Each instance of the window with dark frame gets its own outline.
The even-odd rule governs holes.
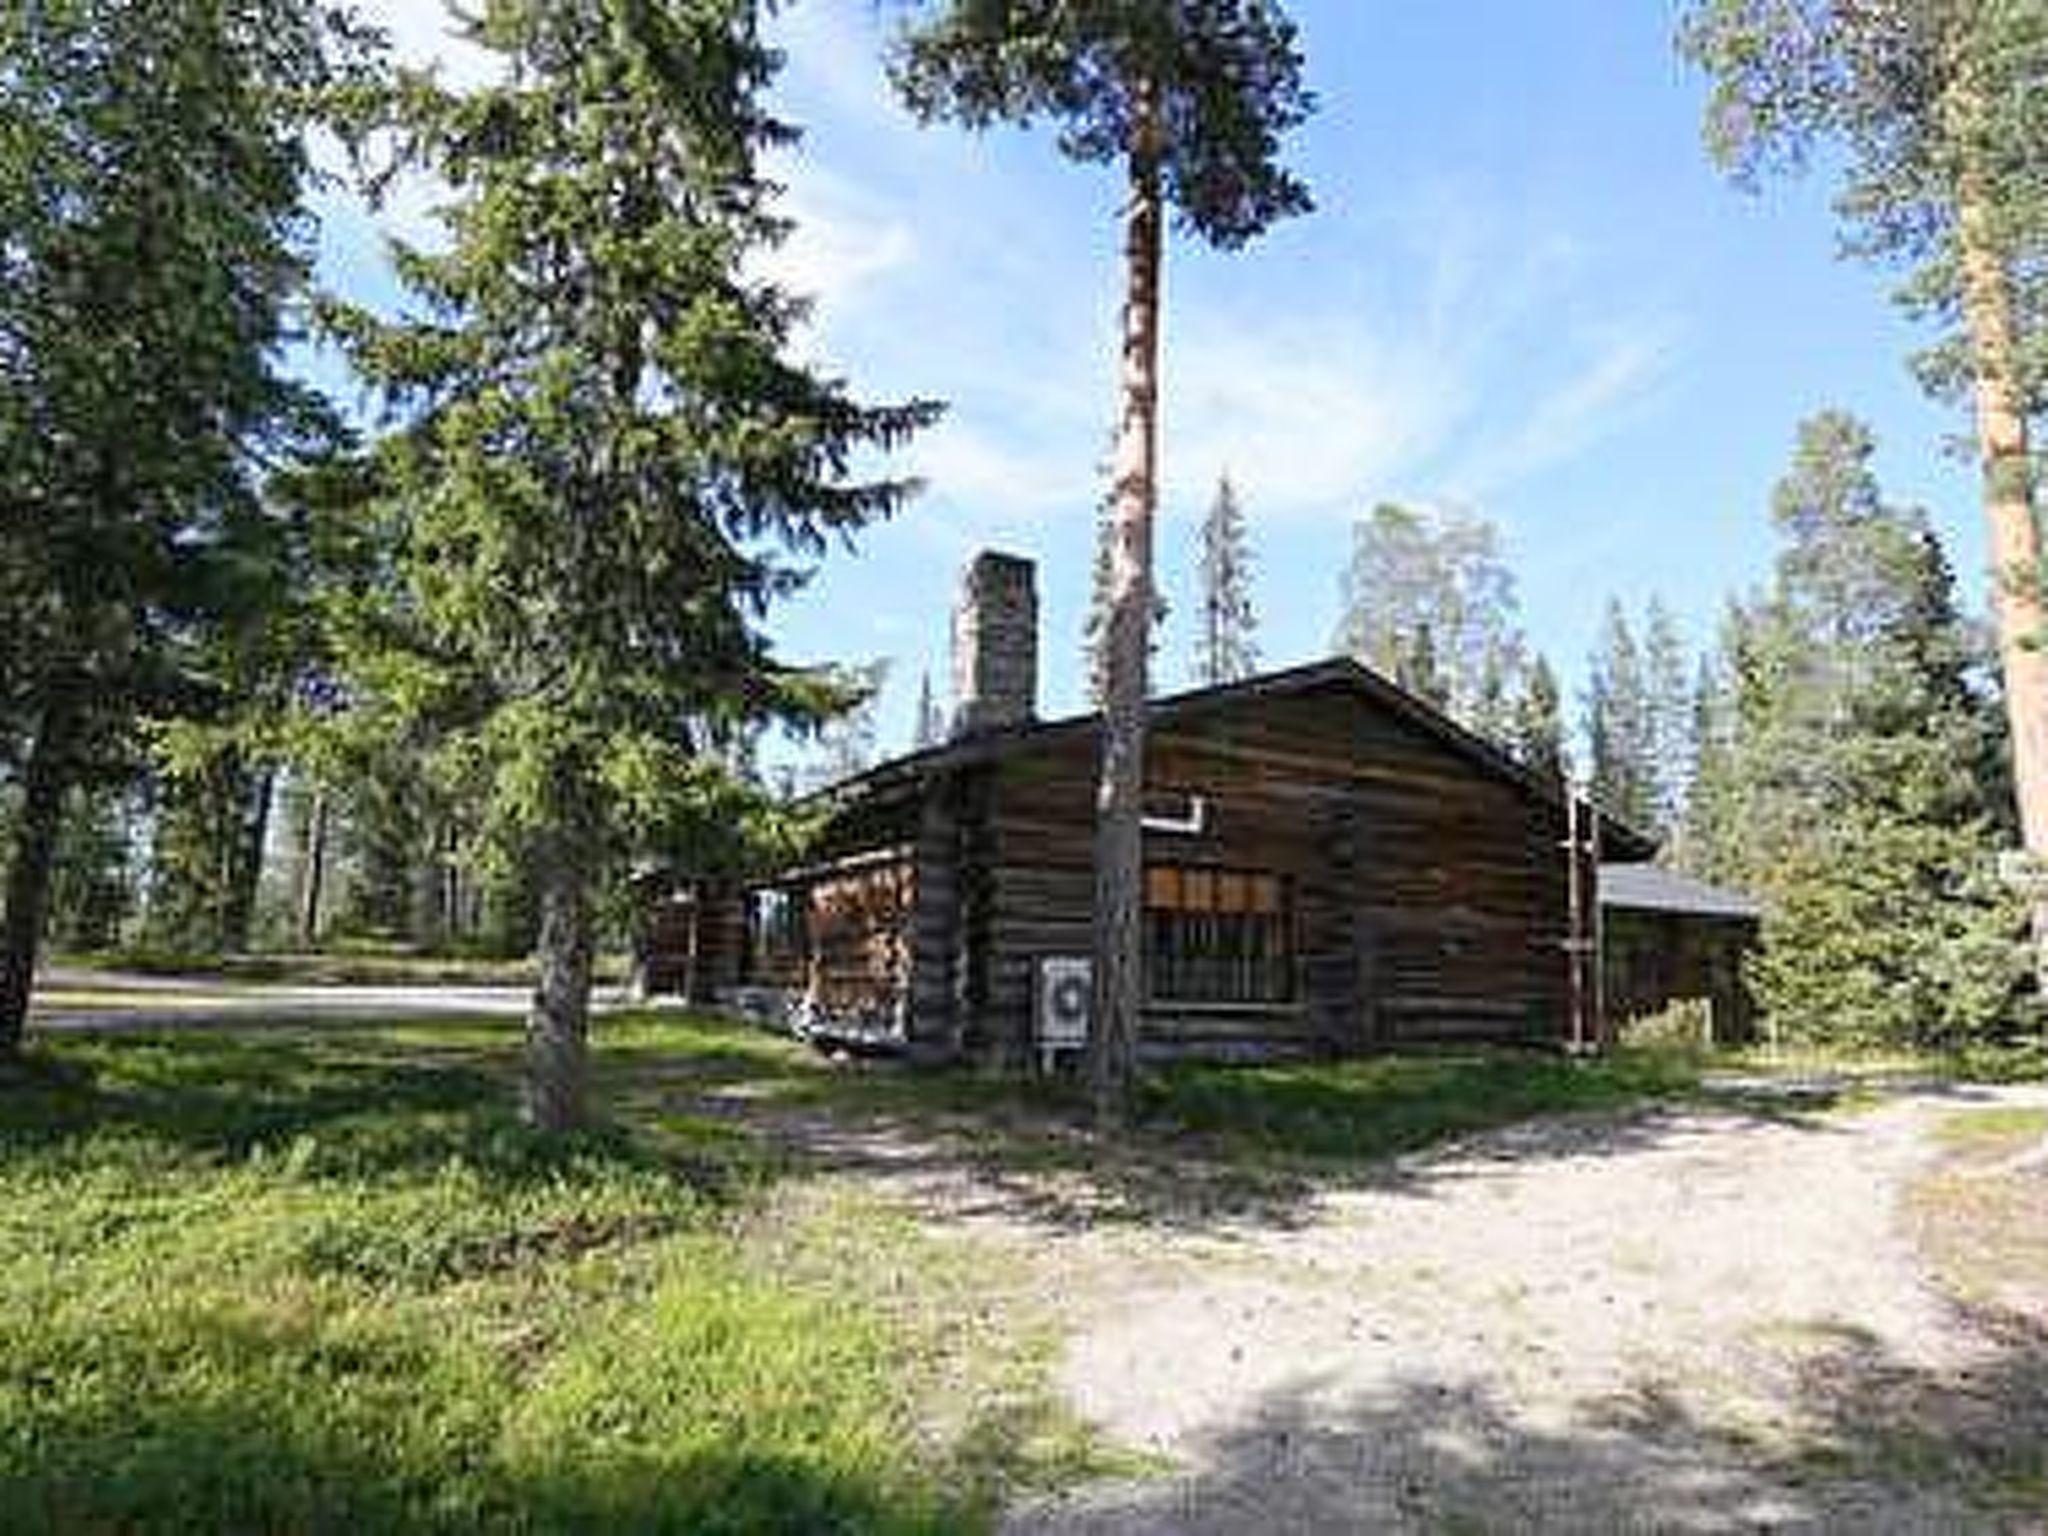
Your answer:
[[[1291,913],[1287,881],[1273,873],[1199,866],[1154,864],[1146,869],[1147,992],[1153,1001],[1203,1004],[1276,1005],[1293,1001],[1294,973]]]

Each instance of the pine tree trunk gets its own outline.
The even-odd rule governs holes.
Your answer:
[[[1995,608],[2012,752],[2014,781],[2023,845],[2030,858],[2029,891],[2037,989],[2048,1000],[2048,610],[2044,610],[2041,534],[2033,501],[2033,471],[2009,271],[1997,245],[1987,188],[1967,163],[1972,95],[1959,87],[1966,160],[1958,191],[1958,229],[1964,309],[1975,374],[1975,415],[1993,567]]]
[[[1115,451],[1107,659],[1097,798],[1095,877],[1094,1023],[1089,1050],[1090,1087],[1097,1121],[1114,1126],[1127,1119],[1142,1005],[1142,813],[1149,629],[1152,611],[1152,551],[1156,477],[1159,326],[1162,217],[1157,91],[1141,83],[1130,166],[1130,194],[1125,235],[1126,291],[1123,319],[1120,420]]]
[[[233,821],[235,846],[227,896],[223,938],[224,948],[236,952],[245,952],[250,948],[259,896],[275,783],[275,772],[266,768],[252,775],[242,788]]]
[[[593,945],[590,879],[582,839],[563,835],[544,855],[539,873],[541,915],[538,948],[539,976],[527,1022],[524,1111],[528,1122],[544,1132],[559,1133],[578,1128],[585,1117],[586,1042]]]
[[[329,814],[325,789],[317,784],[311,790],[311,802],[306,815],[297,918],[297,941],[301,950],[310,950],[318,943],[320,932],[319,919],[324,890]]]
[[[35,966],[48,910],[55,853],[71,771],[73,711],[69,702],[54,701],[45,708],[26,769],[23,796],[7,883],[4,926],[0,926],[0,1060],[19,1054],[31,998]]]

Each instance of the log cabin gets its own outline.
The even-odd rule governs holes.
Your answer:
[[[1601,866],[1650,858],[1654,844],[1364,666],[1337,658],[1154,700],[1148,716],[1143,936],[1147,994],[1139,1048],[1149,1058],[1265,1059],[1355,1054],[1422,1042],[1487,1041],[1594,1047],[1607,1037],[1598,951]],[[1100,716],[1041,720],[1035,715],[1038,627],[1034,566],[1016,556],[984,551],[967,568],[953,626],[955,716],[946,742],[883,763],[816,796],[823,829],[802,863],[743,882],[688,881],[674,888],[650,921],[649,986],[774,1014],[806,1035],[902,1051],[917,1059],[1017,1068],[1085,1042],[1092,944],[1094,795]]]

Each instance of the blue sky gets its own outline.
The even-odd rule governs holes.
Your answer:
[[[1196,524],[1220,471],[1232,474],[1250,514],[1263,659],[1278,666],[1327,654],[1352,520],[1381,499],[1460,504],[1494,521],[1520,585],[1524,628],[1563,673],[1573,696],[1606,599],[1664,597],[1696,643],[1708,638],[1724,598],[1761,576],[1774,552],[1765,507],[1801,416],[1829,404],[1861,414],[1878,432],[1880,474],[1893,498],[1925,504],[1948,543],[1970,605],[1983,605],[1985,557],[1969,468],[1948,447],[1967,422],[1919,393],[1904,360],[1925,338],[1889,304],[1890,275],[1839,259],[1825,180],[1737,192],[1715,173],[1698,146],[1702,86],[1673,52],[1675,7],[1633,0],[1469,0],[1454,7],[1380,0],[1299,0],[1294,6],[1321,111],[1289,146],[1319,209],[1229,256],[1173,240],[1167,255],[1159,579],[1176,610],[1161,641],[1160,686],[1186,683]],[[960,565],[978,547],[1005,547],[1040,561],[1042,714],[1081,707],[1080,629],[1088,595],[1096,474],[1113,417],[1119,184],[1111,171],[1061,161],[1046,132],[921,130],[890,99],[879,65],[883,21],[868,0],[796,0],[776,26],[789,58],[777,95],[806,140],[777,166],[798,228],[773,269],[818,302],[804,349],[872,399],[927,395],[948,402],[947,419],[902,457],[930,489],[896,520],[832,557],[772,626],[790,659],[893,660],[880,718],[885,748],[906,745],[921,672],[946,688],[948,615]],[[389,295],[373,223],[337,204],[322,237],[328,278],[371,300]],[[409,51],[449,54],[423,0],[387,0],[379,9]]]

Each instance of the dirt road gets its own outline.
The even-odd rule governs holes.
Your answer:
[[[1059,1380],[1076,1408],[1124,1444],[1157,1453],[1172,1470],[1021,1505],[1007,1523],[1011,1532],[1894,1531],[2048,1530],[2027,1493],[2048,1423],[2048,1355],[2042,1331],[2014,1313],[1966,1312],[1932,1285],[1899,1220],[1902,1192],[1931,1156],[1930,1128],[1941,1116],[1978,1103],[2048,1104],[2048,1089],[1925,1092],[1856,1113],[1779,1117],[1685,1110],[1619,1121],[1537,1123],[1394,1164],[1383,1186],[1324,1194],[1307,1221],[1284,1229],[1047,1233],[1037,1261],[1069,1335]]]

